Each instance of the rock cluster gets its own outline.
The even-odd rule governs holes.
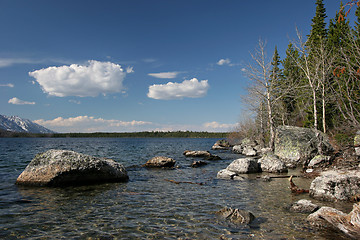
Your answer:
[[[230,148],[231,146],[231,145],[227,140],[223,139],[222,140],[218,140],[212,147],[211,149],[214,150],[226,150]]]
[[[16,184],[20,185],[41,186],[57,186],[79,184],[91,184],[105,182],[120,182],[128,180],[128,176],[124,166],[110,159],[95,157],[67,150],[53,150],[38,154],[34,158],[16,180]]]

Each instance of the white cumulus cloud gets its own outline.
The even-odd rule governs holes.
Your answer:
[[[44,92],[48,93],[49,95],[61,97],[71,96],[86,97],[95,97],[100,94],[104,94],[121,92],[123,88],[123,81],[126,75],[126,73],[120,65],[109,62],[101,62],[93,60],[89,60],[87,65],[83,65],[73,64],[69,66],[51,67],[29,72],[29,75],[35,78],[42,88]],[[131,72],[132,70],[128,69],[127,72]]]
[[[191,98],[198,98],[202,97],[206,95],[209,88],[208,80],[203,80],[199,81],[195,78],[189,80],[185,80],[181,83],[177,83],[169,82],[166,84],[156,84],[149,86],[149,91],[147,95],[150,98],[162,100],[182,99],[186,97]]]
[[[217,65],[221,65],[219,66],[224,65],[230,65],[231,62],[230,59],[226,58],[227,59],[220,59],[217,63]]]
[[[59,117],[52,120],[46,120],[42,119],[36,120],[34,122],[41,125],[58,132],[108,132],[131,131],[136,129],[139,127],[153,124],[150,122],[132,120],[134,121],[124,121],[112,119],[108,120],[101,118],[97,118],[90,116],[79,116],[67,118]]]
[[[158,73],[149,73],[148,75],[153,77],[165,79],[171,79],[176,78],[179,73],[182,73],[180,72],[162,72]]]
[[[18,105],[35,105],[35,102],[24,101],[19,99],[16,97],[9,99],[8,103]]]

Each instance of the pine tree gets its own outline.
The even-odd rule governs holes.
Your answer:
[[[312,24],[311,26],[312,28],[308,37],[307,46],[311,48],[320,44],[320,41],[325,41],[327,37],[327,32],[325,20],[326,16],[326,10],[323,3],[323,0],[317,0],[316,3],[316,12],[314,17],[312,20]]]
[[[302,84],[304,85],[303,81],[304,81],[301,70],[297,64],[297,62],[300,62],[300,55],[298,50],[294,48],[293,44],[290,42],[286,51],[286,56],[282,62],[283,69],[282,74],[283,72],[283,86],[293,86],[293,88],[289,89],[288,93],[282,99],[282,103],[284,107],[284,113],[287,119],[288,124],[295,124],[299,121],[302,121],[303,115],[299,111],[295,112],[298,104],[301,100],[299,96],[303,96],[303,94],[298,87]]]

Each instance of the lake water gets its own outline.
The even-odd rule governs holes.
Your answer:
[[[186,150],[210,150],[217,139],[96,138],[0,138],[0,239],[166,239],[219,239],[223,237],[238,239],[347,239],[338,234],[316,232],[304,221],[307,215],[287,212],[286,207],[297,200],[310,197],[306,195],[293,195],[288,188],[289,184],[287,179],[276,179],[270,182],[264,182],[257,178],[260,174],[245,175],[246,181],[232,181],[215,179],[217,172],[224,168],[234,160],[243,156],[226,151],[210,151],[220,156],[224,160],[208,161],[209,165],[199,168],[188,167],[194,159],[185,158],[182,153]],[[20,187],[14,184],[18,176],[37,153],[43,152],[50,149],[67,149],[94,156],[112,158],[126,167],[130,180],[125,183],[119,183],[59,188],[38,188]],[[215,212],[226,206],[243,209],[250,211],[257,217],[251,225],[235,225],[218,218]],[[141,165],[154,156],[165,156],[174,158],[179,168],[171,170],[142,168]],[[342,204],[320,203],[321,205],[334,206],[343,211],[350,212],[351,204]],[[311,180],[295,177],[294,182],[301,187],[308,188]],[[204,185],[190,184],[175,184],[164,179],[200,183]],[[288,174],[298,174],[294,171]]]

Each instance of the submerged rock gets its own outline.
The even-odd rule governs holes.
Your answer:
[[[339,200],[344,201],[349,201],[356,195],[360,194],[360,171],[345,171],[347,172],[339,171],[329,171],[321,173],[323,174],[313,180],[310,186],[310,196],[317,199],[331,201],[335,201]]]
[[[124,166],[110,159],[94,157],[72,151],[64,150],[50,150],[46,152],[38,154],[34,158],[16,180],[16,184],[34,186],[56,186],[67,185],[90,184],[105,182],[120,182],[128,180],[128,176]]]
[[[263,172],[267,172],[278,173],[287,172],[288,170],[284,162],[277,157],[277,156],[270,152],[264,154],[263,157],[258,160],[258,162],[260,165],[260,167]]]
[[[250,224],[255,218],[255,217],[251,212],[244,210],[237,209],[233,209],[229,207],[226,207],[215,213],[220,217],[230,221],[233,223],[238,224]]]
[[[307,213],[312,213],[319,209],[319,206],[315,204],[313,204],[310,200],[302,199],[292,204],[289,210],[290,212]]]
[[[174,167],[174,166],[176,162],[174,159],[168,157],[160,156],[156,156],[149,160],[143,165],[144,167],[153,168],[169,168]]]
[[[241,158],[233,161],[226,169],[230,171],[238,174],[257,173],[261,171],[257,160],[253,158]]]
[[[194,161],[191,165],[191,167],[195,168],[207,165],[207,163],[203,161]]]
[[[182,154],[185,155],[187,157],[202,158],[208,160],[220,160],[221,158],[219,156],[211,154],[210,152],[206,151],[193,151],[187,150]]]
[[[332,147],[327,136],[323,133],[319,131],[315,131],[314,129],[297,127],[291,126],[280,126],[276,129],[275,146],[274,153],[286,162],[284,163],[289,167],[294,167],[305,164],[305,163],[316,155],[318,155],[318,147],[320,146],[324,154],[333,151]]]
[[[360,204],[354,204],[353,209],[348,215],[336,209],[329,207],[322,207],[317,211],[311,214],[307,217],[307,221],[312,225],[316,227],[327,231],[331,230],[336,231],[340,231],[353,239],[360,239]]]

